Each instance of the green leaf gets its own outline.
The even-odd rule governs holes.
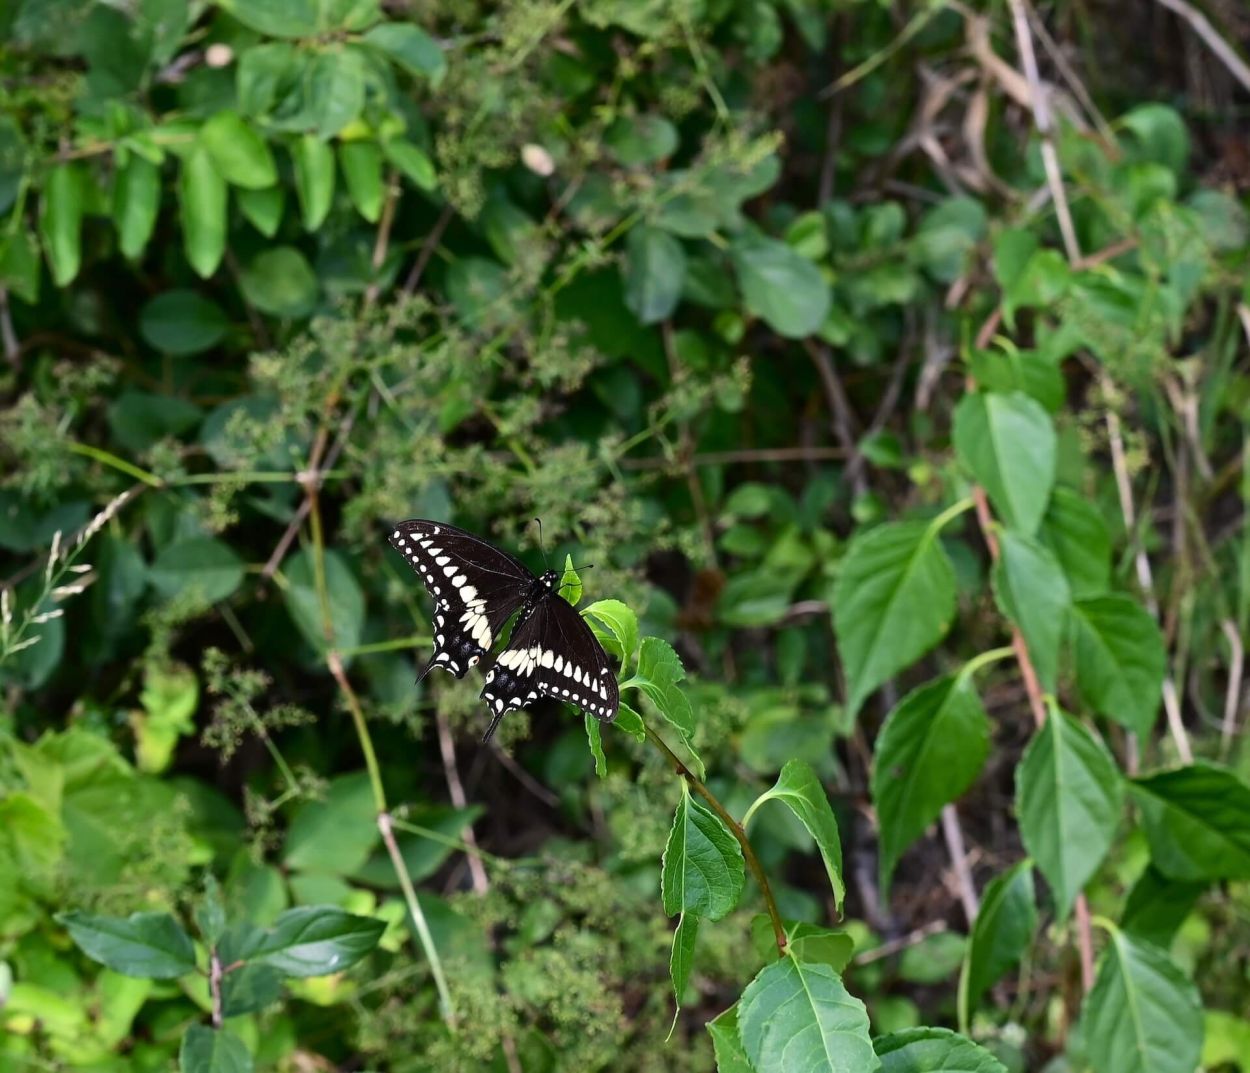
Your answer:
[[[280,999],[282,992],[283,973],[270,965],[247,964],[226,974],[222,981],[222,1011],[226,1018],[244,1015],[262,1010]]]
[[[984,994],[1023,956],[1032,940],[1037,924],[1037,913],[1031,861],[1025,859],[996,877],[986,886],[967,946],[958,990],[959,1024],[966,1029]]]
[[[876,1053],[881,1061],[881,1073],[1007,1073],[1006,1067],[991,1053],[970,1040],[947,1029],[932,1027],[916,1027],[878,1037],[874,1042]]]
[[[131,714],[131,722],[135,730],[137,767],[146,772],[159,773],[168,768],[179,739],[195,731],[194,715],[199,699],[199,682],[194,672],[183,664],[163,660],[149,663],[145,666],[143,688],[140,695],[143,711]]]
[[[237,192],[236,200],[246,219],[265,237],[271,238],[275,235],[280,224],[285,204],[285,187],[278,185],[265,190],[241,190]]]
[[[610,636],[607,640],[607,648],[621,657],[623,671],[628,667],[638,646],[639,629],[635,613],[622,601],[609,599],[597,601],[581,611],[583,617],[600,620],[610,632]]]
[[[853,718],[867,696],[891,675],[914,662],[945,635],[955,614],[955,577],[949,559],[926,522],[887,523],[855,535],[841,564],[833,595],[835,633],[847,682],[847,716]]]
[[[1085,703],[1100,713],[1109,716],[1143,737],[1148,735],[1156,720],[1166,668],[1166,653],[1161,632],[1153,617],[1129,596],[1114,594],[1072,603],[1070,618],[1077,687]]]
[[[1051,887],[1060,920],[1067,918],[1075,898],[1101,863],[1112,843],[1121,813],[1123,790],[1118,768],[1100,738],[1054,706],[1026,750],[1017,771],[1017,809],[1023,842]]]
[[[349,196],[360,215],[369,223],[376,223],[380,217],[384,199],[384,192],[382,176],[382,152],[376,142],[364,140],[342,142],[339,147],[339,164],[342,171]]]
[[[165,599],[194,593],[207,603],[217,603],[229,597],[241,584],[244,576],[244,563],[227,544],[214,538],[202,537],[188,539],[166,546],[158,555],[149,570],[149,581]]]
[[[795,759],[785,763],[774,786],[759,796],[749,809],[743,821],[744,827],[757,809],[770,800],[776,800],[786,805],[813,837],[822,856],[833,893],[835,909],[840,913],[845,891],[842,869],[842,856],[838,826],[826,793],[815,771],[804,761]]]
[[[1001,555],[992,575],[993,588],[1000,608],[1021,630],[1040,682],[1047,691],[1054,691],[1058,672],[1059,652],[1065,622],[1070,604],[1070,595],[1066,578],[1055,556],[1035,539],[1005,529],[999,535]]]
[[[384,52],[411,73],[427,77],[436,85],[445,75],[447,65],[442,49],[432,37],[414,24],[399,22],[383,22],[371,29],[362,37],[365,43]]]
[[[805,259],[783,242],[756,234],[745,233],[733,242],[730,252],[747,310],[762,319],[779,334],[788,338],[803,338],[814,334],[824,323],[831,307],[831,290],[819,268]]]
[[[329,622],[332,628],[332,646],[340,650],[359,645],[364,623],[365,609],[364,595],[347,562],[338,552],[327,550],[324,555],[325,582],[327,591]],[[301,551],[290,560],[286,570],[288,585],[284,593],[286,606],[301,634],[316,651],[326,648],[327,640],[322,604],[316,587],[312,556],[308,551]]]
[[[307,68],[306,85],[307,107],[315,125],[317,134],[325,140],[337,135],[345,126],[358,118],[364,106],[366,67],[363,53],[352,45],[333,45],[313,56]]]
[[[240,276],[240,286],[246,300],[257,309],[270,315],[291,319],[299,319],[309,316],[316,307],[319,290],[317,277],[305,257],[298,249],[288,246],[280,246],[263,250],[250,261]]]
[[[185,250],[188,261],[197,274],[204,278],[211,276],[220,263],[225,251],[227,223],[227,185],[214,166],[211,156],[203,145],[199,145],[183,160],[178,189]]]
[[[639,742],[646,741],[646,732],[642,719],[636,711],[626,703],[622,702],[618,710],[617,717],[613,724],[617,729],[629,734]]]
[[[1176,110],[1168,105],[1156,103],[1147,103],[1135,107],[1117,121],[1135,137],[1141,158],[1165,166],[1179,177],[1184,172],[1190,151],[1189,137],[1184,120]]]
[[[116,441],[127,450],[137,452],[145,450],[163,437],[180,435],[195,426],[201,415],[199,408],[184,399],[167,393],[160,394],[127,389],[108,407],[107,418],[110,430]]]
[[[191,290],[172,290],[159,295],[149,301],[140,312],[140,334],[153,348],[167,354],[182,356],[200,353],[210,349],[224,338],[229,327],[229,323],[224,313],[216,303]]]
[[[81,230],[86,194],[84,173],[80,164],[64,163],[53,167],[44,182],[39,223],[39,227],[54,283],[59,287],[65,287],[77,276],[81,263]]]
[[[382,149],[389,162],[419,188],[428,191],[434,190],[437,185],[437,176],[433,162],[423,150],[407,140],[396,138],[392,138],[382,143]]]
[[[1067,577],[1073,598],[1078,600],[1101,595],[1107,591],[1111,570],[1111,540],[1100,511],[1093,503],[1069,488],[1058,486],[1053,490],[1047,511],[1038,533],[1039,539],[1055,554]]]
[[[369,781],[364,771],[332,779],[323,798],[302,803],[292,817],[284,849],[284,866],[293,871],[305,870],[340,875],[351,874],[365,864],[379,839],[374,801]]]
[[[272,927],[263,931],[252,929],[231,942],[228,953],[231,960],[244,960],[251,964],[269,966],[289,976],[300,977],[320,976],[338,972],[358,962],[376,947],[387,925],[382,920],[354,915],[333,907],[309,906],[290,909],[280,914]],[[223,957],[227,956],[223,942]]]
[[[192,1024],[187,1029],[180,1046],[179,1059],[180,1073],[253,1073],[253,1058],[248,1048],[238,1037],[223,1029],[215,1029],[199,1024]]]
[[[137,259],[146,247],[153,233],[159,212],[161,189],[159,166],[136,153],[130,153],[125,165],[119,169],[114,189],[113,218],[118,231],[120,248],[124,256],[131,260]]]
[[[870,1073],[881,1068],[870,1042],[868,1017],[863,1003],[848,993],[838,975],[828,965],[804,963],[787,956],[765,967],[745,990],[739,1003],[739,1024],[742,1046],[756,1073]]]
[[[11,116],[0,117],[0,213],[6,213],[14,204],[26,173],[28,147],[21,129]]]
[[[72,939],[87,956],[124,975],[157,979],[172,979],[194,971],[196,967],[195,950],[191,939],[171,915],[158,912],[136,912],[125,918],[102,916],[75,911],[57,915],[57,920],[66,927]]]
[[[783,920],[783,927],[787,940],[787,951],[802,962],[826,964],[841,974],[851,960],[855,951],[855,943],[850,934],[801,921]],[[777,956],[776,938],[771,918],[767,914],[761,913],[751,919],[752,945],[762,961],[768,962]]]
[[[273,157],[266,142],[256,130],[236,112],[222,109],[204,123],[199,132],[200,143],[206,148],[218,174],[232,185],[249,189],[264,189],[277,184],[278,176]]]
[[[571,555],[566,554],[564,566],[558,588],[562,597],[574,607],[581,601],[583,593],[583,587],[581,579],[574,566]]]
[[[953,442],[961,461],[985,489],[996,511],[1008,526],[1028,535],[1035,533],[1046,510],[1055,475],[1057,448],[1056,434],[1050,416],[1037,401],[1019,391],[1006,394],[981,392],[965,395],[956,408],[953,427]]]
[[[1094,984],[1082,1006],[1081,1025],[1091,1067],[1116,1073],[1193,1073],[1200,1061],[1203,1035],[1202,1007],[1198,991],[1160,949],[1136,941],[1114,927]]]
[[[1229,769],[1201,762],[1135,779],[1129,783],[1131,796],[1139,809],[1154,866],[1171,879],[1193,881],[1250,877],[1250,787]]]
[[[589,714],[584,714],[584,720],[589,746],[595,762],[595,770],[597,777],[602,778],[606,777],[607,771],[607,764],[602,744],[600,720]]]
[[[879,864],[882,899],[888,898],[889,880],[900,856],[939,815],[943,807],[963,794],[979,775],[989,751],[989,721],[969,675],[949,675],[920,687],[905,697],[887,717],[875,744],[871,789],[879,826]]]
[[[306,134],[291,144],[291,153],[294,170],[296,191],[305,230],[314,231],[320,227],[331,209],[335,185],[335,169],[334,154],[330,145],[315,135]]]
[[[683,996],[687,988],[693,966],[693,957],[698,933],[699,917],[693,913],[683,913],[674,933],[670,961],[670,975],[677,1007],[681,1006]]]
[[[685,670],[677,653],[667,642],[655,637],[644,637],[640,645],[637,673],[629,682],[646,693],[663,716],[688,739],[693,735],[695,727],[693,712],[688,699],[677,683],[685,678]]]
[[[1170,946],[1175,935],[1209,885],[1207,881],[1190,881],[1170,879],[1152,865],[1148,865],[1129,892],[1121,917],[1120,923],[1124,930],[1133,937],[1165,949]]]
[[[664,320],[672,314],[680,299],[686,271],[686,259],[684,249],[680,242],[667,232],[646,226],[637,226],[629,232],[622,269],[625,305],[644,324],[653,324]]]
[[[738,1021],[738,1006],[736,1004],[705,1025],[712,1039],[717,1073],[755,1073],[742,1047]]]
[[[737,906],[745,881],[745,867],[741,847],[719,817],[691,797],[684,781],[683,790],[663,855],[661,879],[663,909],[670,917],[691,911],[714,921],[722,918]]]
[[[650,115],[635,116],[619,116],[605,132],[604,141],[619,163],[627,167],[639,167],[656,163],[669,157],[675,152],[679,144],[678,131],[671,122],[662,116]]]

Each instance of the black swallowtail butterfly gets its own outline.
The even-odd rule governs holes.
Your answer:
[[[483,740],[488,741],[504,715],[544,695],[576,706],[607,723],[615,718],[619,705],[618,685],[606,653],[578,612],[558,594],[559,575],[550,569],[539,577],[513,556],[460,529],[440,522],[415,519],[401,522],[391,530],[390,542],[420,575],[435,604],[434,627],[436,649],[417,681],[437,666],[461,678],[493,647],[505,622],[520,609],[508,643],[487,674],[481,694],[494,717]]]

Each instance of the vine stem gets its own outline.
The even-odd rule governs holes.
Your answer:
[[[221,986],[223,975],[223,970],[215,945],[210,952],[210,962],[209,979],[212,1013],[212,1021],[214,1028],[220,1028],[223,1022],[223,1007]]]
[[[777,905],[765,872],[755,854],[745,830],[711,791],[652,728],[644,723],[644,730],[647,740],[664,755],[678,775],[685,780],[688,786],[707,803],[728,828],[741,847],[745,861],[761,890],[773,929],[779,957],[786,956],[787,938]]]
[[[345,699],[362,752],[375,803],[377,827],[385,845],[430,968],[438,996],[441,1016],[450,1029],[455,1027],[454,1008],[440,958],[405,862],[396,841],[376,753],[361,704],[346,674],[340,654],[334,647],[333,621],[326,578],[324,541],[316,482],[309,482],[306,487],[309,506],[308,514],[313,546],[314,581],[319,602],[326,647],[325,659],[329,670]]]

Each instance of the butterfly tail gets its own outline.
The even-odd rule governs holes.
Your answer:
[[[506,713],[504,710],[500,710],[494,716],[491,723],[483,737],[482,744],[488,744],[493,736],[499,724]]]

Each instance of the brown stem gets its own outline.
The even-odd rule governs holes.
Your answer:
[[[654,730],[644,725],[647,740],[667,758],[676,773],[686,781],[690,788],[708,804],[728,828],[740,845],[747,865],[760,888],[773,929],[779,957],[785,957],[787,941],[786,935],[775,899],[766,875],[755,854],[744,829],[719,800]]]
[[[221,987],[223,969],[216,948],[212,947],[210,954],[210,967],[209,980],[212,1010],[212,1023],[215,1028],[220,1028],[223,1022],[223,1009]]]

